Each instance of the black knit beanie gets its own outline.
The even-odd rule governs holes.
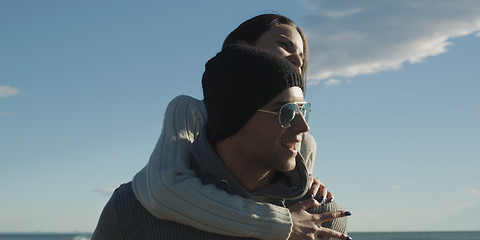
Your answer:
[[[208,119],[207,122],[207,138],[212,145],[234,134],[246,124],[259,108],[264,106],[285,89],[297,86],[304,89],[304,84],[301,76],[290,62],[271,53],[246,46],[234,45],[224,49],[206,63],[202,81],[204,100],[206,106]]]

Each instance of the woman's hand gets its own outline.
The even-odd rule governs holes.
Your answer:
[[[311,208],[320,206],[321,204],[313,198],[312,198],[299,202],[289,207],[291,214],[293,225],[292,230],[289,237],[289,240],[312,239],[318,239],[322,237],[330,237],[345,240],[352,240],[349,236],[340,232],[335,231],[331,229],[322,227],[321,224],[328,221],[341,217],[349,216],[351,213],[347,211],[342,210],[318,214],[312,214],[307,212],[306,210]]]
[[[327,190],[326,186],[317,178],[313,177],[313,175],[309,174],[310,184],[311,182],[310,188],[306,194],[306,195],[310,195],[312,196],[319,201],[320,205],[326,201],[333,201],[334,198],[332,193],[331,192]]]

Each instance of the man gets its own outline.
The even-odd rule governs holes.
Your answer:
[[[192,168],[203,183],[223,189],[226,193],[253,200],[288,207],[285,200],[299,200],[308,190],[308,167],[298,153],[302,135],[310,129],[305,119],[309,104],[303,100],[303,81],[298,72],[289,62],[272,54],[248,47],[233,46],[225,49],[207,63],[202,82],[208,119],[205,127],[193,144],[191,151],[192,159]],[[147,212],[138,201],[129,183],[121,186],[116,190],[103,212],[96,230],[92,239],[238,239],[235,237],[225,236],[203,231],[181,224],[156,218]],[[295,204],[297,209],[293,214],[309,216],[304,205]],[[329,216],[325,215],[326,220],[349,215],[346,211],[338,211]],[[337,222],[336,230],[344,231],[344,222]],[[311,224],[316,225],[326,221],[319,218]],[[336,236],[344,240],[348,237],[342,234]],[[292,229],[292,235],[297,231],[303,231],[300,229]],[[313,211],[321,212],[326,209],[314,209]],[[313,222],[307,217],[305,222]]]

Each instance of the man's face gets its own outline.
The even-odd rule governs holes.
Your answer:
[[[295,158],[300,148],[300,143],[302,139],[302,133],[309,131],[309,127],[302,115],[298,114],[292,122],[290,128],[282,128],[278,120],[279,115],[262,112],[256,112],[243,128],[238,132],[241,142],[240,146],[242,154],[246,154],[244,159],[259,170],[271,170],[283,172],[289,171],[294,169],[296,163]],[[303,102],[303,91],[297,86],[286,89],[265,105],[261,109],[277,112],[285,103]]]

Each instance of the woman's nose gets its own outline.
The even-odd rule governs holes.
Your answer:
[[[301,57],[297,54],[292,54],[285,58],[292,63],[299,72],[301,74],[302,74],[301,70],[302,64],[303,66],[303,61]]]

